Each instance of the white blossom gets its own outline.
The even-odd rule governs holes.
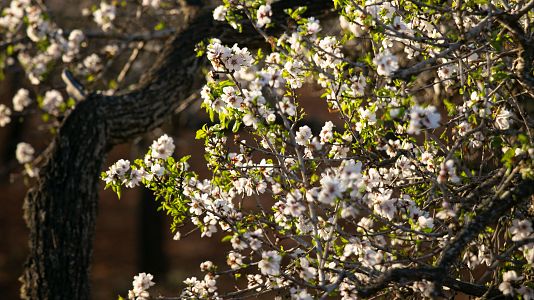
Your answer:
[[[312,136],[312,134],[311,129],[307,126],[301,126],[295,135],[295,140],[298,145],[305,146],[309,143]]]
[[[515,281],[521,280],[523,277],[518,276],[516,272],[517,271],[512,270],[504,273],[503,274],[503,282],[498,286],[499,290],[505,295],[514,295],[514,287],[512,286],[512,282]]]
[[[433,218],[429,217],[421,216],[419,216],[418,221],[419,226],[422,228],[428,228],[432,229],[434,226],[434,222]]]
[[[334,125],[331,121],[327,121],[322,128],[320,133],[319,135],[321,143],[325,143],[330,142],[330,141],[333,137],[333,129]]]
[[[220,5],[215,8],[213,12],[213,19],[219,21],[224,21],[227,13],[227,10],[225,6],[224,5]]]
[[[151,148],[151,156],[156,159],[161,159],[165,160],[166,159],[173,154],[175,147],[174,142],[172,138],[165,134],[164,134],[152,143]]]
[[[34,148],[29,144],[27,143],[22,142],[17,144],[16,153],[16,157],[17,161],[21,164],[27,163],[33,160],[35,152]]]
[[[95,11],[93,13],[94,21],[105,31],[109,31],[113,26],[112,22],[113,22],[116,17],[116,8],[113,4],[109,4],[103,1],[100,4],[99,8]]]
[[[511,112],[504,108],[502,108],[497,115],[495,119],[495,125],[498,129],[502,130],[506,130],[510,128],[510,125],[512,122],[511,118],[514,116]]]
[[[31,99],[29,96],[29,91],[25,89],[19,89],[13,98],[13,109],[16,111],[23,111],[25,107],[26,107],[31,103]]]
[[[385,50],[385,51],[376,55],[374,59],[373,58],[373,62],[377,67],[377,72],[380,76],[381,75],[388,77],[391,77],[395,71],[397,71],[399,67],[398,63],[398,59],[396,55],[391,54],[389,50]]]
[[[433,106],[429,106],[425,108],[416,105],[413,106],[409,115],[410,117],[410,122],[407,131],[410,134],[419,134],[420,131],[425,128],[432,129],[439,127],[439,123],[441,119],[441,115],[437,111],[436,107]]]
[[[148,289],[155,284],[152,280],[153,279],[153,275],[145,273],[140,273],[136,276],[134,276],[134,279],[132,283],[133,287],[133,288],[129,293],[129,299],[142,300],[148,299],[150,296],[149,292],[148,294]]]
[[[59,91],[55,90],[50,90],[45,93],[42,103],[42,109],[46,112],[52,115],[58,115],[60,112],[60,105],[63,104],[63,97],[61,93]]]
[[[161,0],[143,0],[142,5],[145,6],[150,6],[155,9],[159,8]]]
[[[227,263],[230,267],[231,269],[236,270],[240,268],[243,264],[243,257],[240,253],[233,251],[232,251],[228,253],[227,259]]]
[[[2,104],[0,104],[0,127],[4,127],[6,125],[10,123],[11,119],[11,111],[6,105]]]
[[[532,224],[530,220],[525,219],[523,220],[515,219],[512,221],[512,225],[509,229],[510,234],[512,234],[512,241],[518,241],[529,238],[533,233]]]
[[[271,250],[272,251],[268,251],[262,252],[262,260],[259,262],[258,266],[262,274],[266,275],[277,276],[280,274],[280,267],[281,257],[278,253],[277,251]]]
[[[95,73],[99,71],[101,68],[101,61],[100,57],[96,54],[95,55],[94,53],[89,56],[86,57],[83,62],[84,67],[91,73]]]

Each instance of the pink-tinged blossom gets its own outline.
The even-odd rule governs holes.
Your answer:
[[[131,188],[138,186],[141,181],[145,175],[145,173],[144,169],[132,169],[130,173],[130,177],[126,184],[126,187]]]
[[[207,46],[207,56],[215,70],[219,71],[223,71],[225,63],[231,55],[231,49],[227,47],[222,45],[219,40],[215,40]]]
[[[108,171],[105,172],[106,176],[105,174],[104,180],[106,184],[113,183],[122,183],[125,179],[126,172],[130,169],[130,163],[128,160],[120,159],[110,167]]]
[[[316,18],[312,17],[309,17],[305,26],[305,31],[304,33],[308,35],[314,35],[320,31],[321,29],[321,27],[318,20]]]
[[[243,264],[243,255],[240,254],[240,253],[233,251],[228,252],[227,261],[228,267],[229,265],[231,269],[236,270],[240,268]]]
[[[236,108],[240,108],[243,101],[243,98],[239,95],[237,95],[237,91],[234,87],[230,86],[228,86],[223,88],[223,93],[221,96],[221,100],[229,107]]]
[[[97,54],[93,53],[85,58],[83,61],[83,65],[89,73],[97,73],[102,67],[102,63],[100,58]]]
[[[454,160],[451,159],[441,164],[441,167],[437,180],[438,183],[444,183],[448,180],[454,183],[459,183],[461,179],[457,176],[456,171]]]
[[[289,116],[295,116],[296,114],[296,108],[294,104],[292,103],[291,102],[289,98],[283,96],[282,101],[279,102],[279,106],[280,112],[288,115]]]
[[[257,24],[260,28],[266,25],[271,23],[271,19],[272,13],[271,7],[268,3],[267,5],[262,5],[258,8],[257,13]]]
[[[330,175],[326,175],[321,178],[320,182],[321,184],[321,188],[318,194],[317,199],[319,202],[330,205],[334,205],[334,200],[341,197],[346,188],[339,179]]]

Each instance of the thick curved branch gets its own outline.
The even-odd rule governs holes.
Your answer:
[[[402,269],[392,269],[379,278],[376,283],[359,290],[358,294],[363,297],[367,297],[375,295],[380,291],[384,289],[391,283],[398,283],[402,284],[411,283],[415,281],[420,281],[425,280],[433,282],[434,281],[441,281],[443,285],[457,292],[460,292],[468,295],[480,297],[488,293],[488,288],[482,285],[479,285],[457,280],[445,275],[439,268],[404,268]],[[492,289],[489,292],[492,297],[496,297],[502,294],[497,290]]]
[[[534,92],[534,77],[533,73],[534,53],[534,37],[528,37],[518,22],[517,15],[503,15],[498,20],[503,27],[507,29],[518,43],[518,53],[516,63],[517,76],[521,81],[525,83],[528,89]]]
[[[530,180],[524,180],[499,197],[492,198],[489,204],[481,209],[476,215],[473,220],[466,225],[458,234],[452,242],[444,249],[443,253],[438,262],[438,268],[444,270],[448,270],[451,265],[455,263],[457,259],[468,244],[470,242],[489,225],[493,223],[506,213],[513,207],[522,201],[531,197],[534,193],[534,181]]]
[[[179,100],[187,98],[201,87],[205,76],[199,71],[205,60],[196,56],[195,49],[197,43],[212,37],[217,37],[224,43],[230,45],[237,43],[253,48],[263,47],[267,45],[263,39],[250,24],[244,23],[242,33],[237,32],[227,25],[213,20],[211,10],[207,9],[200,12],[197,18],[181,33],[170,40],[151,73],[143,79],[137,91],[123,95],[108,97],[97,95],[90,96],[102,102],[104,117],[108,126],[108,132],[111,144],[120,143],[158,127],[180,104]],[[276,2],[272,5],[273,13],[273,24],[286,24],[286,18],[285,9],[291,7],[308,6],[307,14],[318,16],[332,9],[332,1],[293,0]],[[270,32],[279,32],[284,29],[280,26],[273,28]]]
[[[458,234],[452,242],[444,249],[441,257],[438,262],[436,267],[406,268],[391,269],[378,278],[373,284],[359,289],[358,294],[363,297],[371,296],[384,289],[393,283],[405,284],[417,281],[426,280],[435,282],[459,292],[470,295],[480,297],[488,293],[493,297],[502,296],[500,292],[496,290],[480,285],[465,282],[457,280],[448,276],[448,269],[452,266],[468,244],[470,242],[489,225],[508,212],[511,208],[530,197],[534,194],[534,180],[524,180],[499,197],[492,198],[487,205],[481,208],[473,220],[468,223]]]

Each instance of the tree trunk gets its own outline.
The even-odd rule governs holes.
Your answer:
[[[24,206],[26,222],[30,230],[29,255],[22,277],[21,298],[26,299],[86,299],[90,298],[89,273],[97,208],[99,175],[106,152],[115,144],[122,143],[160,126],[180,104],[180,100],[185,99],[199,88],[204,79],[200,69],[204,60],[197,57],[194,49],[197,43],[211,37],[217,37],[227,44],[239,43],[251,47],[257,46],[262,39],[250,25],[244,25],[242,34],[238,34],[226,25],[213,21],[211,10],[202,10],[184,31],[169,40],[151,72],[141,82],[138,89],[130,93],[116,96],[90,95],[73,110],[64,122],[49,149],[47,160],[41,171],[36,185],[27,195]],[[332,8],[332,1],[285,0],[273,4],[273,24],[284,24],[285,8],[307,5],[309,15],[317,15]]]
[[[26,222],[30,230],[30,251],[22,279],[21,298],[26,299],[89,299],[89,277],[88,272],[92,250],[92,241],[94,232],[97,206],[98,176],[106,151],[105,124],[97,112],[97,101],[87,101],[79,104],[67,119],[51,146],[53,151],[46,165],[42,170],[36,186],[28,194],[24,205]]]

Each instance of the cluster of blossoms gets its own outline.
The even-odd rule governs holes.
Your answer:
[[[102,1],[98,9],[93,12],[94,21],[101,27],[103,31],[110,31],[113,27],[113,22],[115,19],[117,14],[115,5]]]
[[[146,300],[150,299],[150,295],[148,289],[155,284],[152,280],[153,279],[153,275],[145,273],[141,273],[134,277],[132,284],[134,288],[128,292],[128,299],[133,300]]]
[[[193,299],[198,297],[202,299],[223,299],[218,296],[217,289],[217,279],[219,276],[214,274],[218,268],[210,261],[206,261],[200,264],[201,271],[207,273],[201,281],[195,277],[188,278],[183,282],[187,287],[183,290],[181,294],[181,298],[186,299]]]
[[[76,57],[79,54],[82,43],[85,39],[85,37],[82,31],[77,29],[76,29],[72,31],[71,31],[68,37],[67,43],[65,46],[66,50],[64,54],[62,55],[62,59],[65,63],[69,63],[73,61]]]
[[[67,109],[62,93],[56,90],[48,90],[39,102],[39,106],[44,112],[54,116],[58,116]],[[14,112],[22,112],[33,102],[31,98],[28,90],[23,88],[24,89],[19,89],[12,99],[13,107]],[[0,104],[0,127],[5,126],[11,122],[11,116],[12,112],[10,108],[4,104]]]
[[[225,46],[220,43],[220,41],[215,39],[210,44],[207,49],[208,53],[207,55],[213,66],[216,71],[222,71],[239,72],[242,67],[246,68],[250,66],[252,61],[252,57],[249,52],[247,48],[239,48],[236,44],[231,48]]]
[[[32,84],[36,85],[40,84],[52,66],[60,59],[66,63],[72,62],[78,54],[82,43],[84,39],[83,33],[79,30],[72,30],[66,39],[64,32],[51,22],[49,18],[40,5],[34,4],[29,0],[17,0],[11,2],[10,6],[3,10],[0,19],[0,35],[5,35],[8,41],[17,38],[21,31],[25,29],[25,34],[33,44],[26,45],[19,45],[16,52],[18,60],[25,69],[29,80]],[[11,65],[14,61],[8,61]]]
[[[0,19],[0,28],[9,32],[12,33],[14,32],[21,26],[25,12],[25,8],[30,7],[30,0],[15,0],[10,2],[10,5],[3,10]]]
[[[110,169],[103,174],[103,178],[107,185],[119,184],[123,184],[127,187],[132,188],[138,186],[143,181],[150,182],[163,176],[165,172],[165,166],[168,162],[167,161],[174,151],[175,147],[173,139],[166,135],[162,135],[159,139],[154,141],[151,147],[151,151],[145,157],[142,163],[139,162],[136,166],[131,165],[130,161],[122,159],[118,161],[110,167]]]

